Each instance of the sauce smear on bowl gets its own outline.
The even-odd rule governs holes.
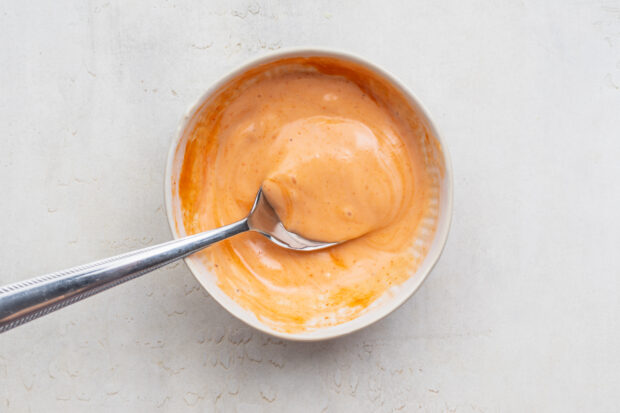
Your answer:
[[[349,241],[323,251],[298,252],[280,248],[258,234],[246,233],[214,245],[200,253],[205,263],[217,276],[219,287],[242,306],[252,312],[265,324],[279,331],[301,332],[346,322],[362,314],[381,296],[413,275],[432,241],[438,219],[440,163],[439,150],[419,115],[399,90],[379,75],[357,64],[334,58],[285,58],[254,68],[227,82],[195,112],[184,133],[187,140],[178,188],[185,232],[191,234],[228,224],[244,217],[251,208],[256,192],[261,187],[287,229],[310,239],[322,241]]]

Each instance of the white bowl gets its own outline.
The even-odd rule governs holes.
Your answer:
[[[197,280],[216,301],[240,320],[261,331],[283,339],[302,341],[315,341],[338,337],[353,332],[369,325],[385,317],[406,301],[417,290],[428,275],[439,258],[446,242],[452,215],[452,196],[453,180],[450,160],[445,146],[427,111],[410,90],[391,74],[359,57],[343,52],[318,48],[295,48],[275,52],[252,60],[236,69],[213,84],[190,109],[184,118],[170,148],[165,175],[165,202],[168,219],[172,234],[175,239],[186,235],[181,217],[177,188],[172,186],[180,172],[186,143],[182,139],[184,130],[188,121],[204,101],[224,83],[258,65],[289,57],[333,57],[353,62],[362,65],[378,74],[402,91],[409,100],[411,105],[419,112],[430,130],[441,146],[445,171],[440,183],[439,217],[434,238],[423,261],[409,279],[376,301],[365,313],[354,319],[341,324],[307,332],[291,333],[277,331],[262,322],[251,312],[243,308],[218,287],[216,275],[208,271],[199,258],[191,256],[184,260]]]

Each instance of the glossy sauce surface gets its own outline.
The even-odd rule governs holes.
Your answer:
[[[372,130],[361,122],[344,118],[324,116],[313,116],[288,123],[281,128],[271,148],[279,154],[262,186],[265,194],[287,229],[310,239],[329,242],[354,239],[389,224],[401,209],[405,180],[398,165],[407,164],[408,160],[394,137],[383,136],[379,139]]]
[[[225,84],[196,111],[185,130],[184,162],[177,185],[185,231],[190,234],[229,224],[246,216],[260,186],[287,228],[311,239],[326,241],[352,240],[324,251],[297,252],[280,248],[258,234],[246,233],[212,246],[200,253],[206,265],[217,275],[219,288],[266,324],[279,331],[298,332],[342,323],[359,316],[378,298],[410,277],[423,257],[434,234],[437,216],[438,188],[437,149],[420,117],[397,89],[375,73],[356,64],[333,58],[316,57],[284,59],[255,68]]]

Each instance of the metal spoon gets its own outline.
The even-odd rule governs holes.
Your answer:
[[[338,244],[312,241],[286,230],[272,207],[259,189],[253,207],[246,218],[229,225],[158,245],[127,253],[81,266],[45,275],[28,280],[0,287],[0,333],[107,289],[132,279],[196,252],[216,242],[246,231],[254,231],[260,233],[279,246],[293,250],[311,251],[329,247]]]

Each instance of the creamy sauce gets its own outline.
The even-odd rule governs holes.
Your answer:
[[[190,234],[229,224],[246,216],[260,186],[287,228],[311,239],[326,241],[350,241],[327,250],[312,252],[295,252],[275,246],[259,234],[245,233],[212,246],[200,253],[205,263],[217,275],[220,288],[266,324],[280,331],[297,332],[338,324],[359,316],[379,297],[412,275],[425,254],[436,227],[438,192],[438,149],[419,116],[398,90],[377,75],[360,66],[332,58],[294,59],[282,60],[253,69],[227,83],[197,111],[185,131],[187,142],[178,187],[185,231]]]
[[[343,241],[353,239],[389,224],[401,209],[406,178],[401,175],[398,165],[407,164],[409,160],[398,144],[398,139],[381,134],[379,139],[363,122],[337,117],[313,116],[288,123],[281,128],[272,147],[279,156],[263,184],[264,193],[287,229],[310,239],[324,241]]]

